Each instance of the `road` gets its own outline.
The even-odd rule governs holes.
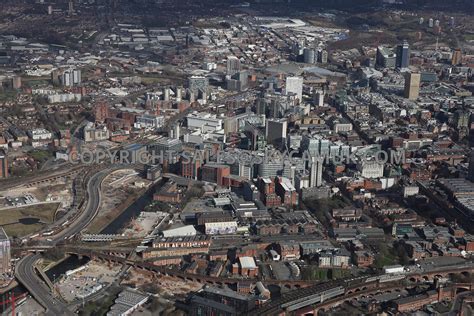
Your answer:
[[[36,273],[34,269],[34,264],[41,258],[41,254],[30,254],[19,261],[15,269],[15,277],[27,288],[29,292],[42,306],[46,308],[48,315],[68,315],[73,314],[62,302],[53,297],[49,290]],[[72,237],[82,231],[93,219],[97,213],[100,205],[100,186],[103,180],[113,169],[117,169],[117,166],[100,171],[92,176],[89,180],[87,186],[87,191],[88,197],[86,206],[83,211],[72,224],[63,230],[55,236],[51,238],[50,244],[54,245],[66,238]]]
[[[85,207],[83,211],[74,222],[67,227],[52,238],[52,243],[55,244],[75,235],[81,232],[93,219],[96,215],[98,211],[100,204],[100,186],[104,178],[110,173],[113,168],[109,168],[101,171],[93,175],[89,180],[87,186],[87,202]]]
[[[462,307],[462,300],[466,297],[470,297],[468,296],[474,295],[474,292],[470,291],[466,292],[459,294],[454,298],[454,301],[452,306],[449,312],[443,314],[443,316],[455,316],[460,314]]]
[[[46,308],[46,315],[73,315],[73,313],[68,310],[65,304],[53,297],[45,284],[39,278],[34,270],[34,265],[42,256],[38,254],[32,254],[21,259],[17,264],[15,268],[15,275],[17,278],[28,290],[41,305]]]

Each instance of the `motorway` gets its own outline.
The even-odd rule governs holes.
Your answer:
[[[48,315],[67,315],[72,314],[65,304],[53,297],[49,290],[44,283],[39,277],[34,270],[34,264],[41,258],[41,254],[30,254],[19,261],[15,268],[15,277],[27,288],[29,292],[42,306],[46,308]],[[89,225],[96,215],[99,209],[100,203],[100,186],[104,178],[112,171],[116,169],[125,168],[123,167],[112,167],[95,173],[89,180],[87,186],[87,203],[82,213],[66,228],[54,236],[50,238],[49,245],[54,246],[59,242],[76,235]]]

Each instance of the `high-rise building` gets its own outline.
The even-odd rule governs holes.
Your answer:
[[[292,93],[296,94],[297,98],[301,101],[302,101],[303,83],[303,78],[301,77],[287,77],[286,80],[286,85],[285,90],[287,94]]]
[[[314,89],[313,92],[313,99],[314,105],[319,107],[324,105],[324,99],[325,93],[324,89]]]
[[[234,56],[229,56],[227,60],[227,75],[231,76],[241,71],[241,64],[240,59]]]
[[[158,156],[162,153],[165,154],[165,158],[167,153],[175,154],[181,151],[182,145],[181,141],[178,139],[169,138],[165,137],[163,137],[150,144],[148,147],[149,152]]]
[[[420,73],[407,73],[405,77],[404,95],[406,99],[415,100],[417,99],[419,95],[420,85],[420,81],[421,77]]]
[[[73,1],[70,0],[69,3],[68,7],[68,11],[69,15],[72,15],[74,12],[74,8]]]
[[[315,63],[316,59],[316,57],[315,50],[311,48],[305,48],[303,52],[303,55],[304,63],[307,63],[311,64]]]
[[[287,129],[287,124],[288,124],[286,119],[276,119],[274,120],[267,120],[266,123],[266,136],[267,142],[268,144],[272,144],[278,147],[282,146],[285,142],[286,141]]]
[[[410,50],[409,45],[407,41],[404,41],[403,43],[397,46],[396,59],[396,67],[400,68],[400,69],[404,68],[408,68],[410,61]]]
[[[99,102],[98,105],[97,103],[94,110],[95,114],[95,121],[98,122],[103,123],[109,116],[109,108],[107,103],[103,102]]]
[[[249,75],[247,71],[241,71],[236,73],[226,80],[227,85],[227,89],[231,91],[243,91],[247,89],[248,85],[248,77]]]
[[[8,162],[6,154],[3,150],[0,149],[0,178],[7,178],[9,174],[8,173]]]
[[[310,187],[318,187],[322,185],[322,179],[323,165],[322,160],[317,157],[312,157],[312,159],[310,167]]]
[[[51,73],[52,77],[53,84],[60,84],[63,86],[70,87],[80,85],[82,81],[81,74],[81,70],[79,69],[56,69]]]
[[[384,164],[380,162],[376,161],[369,161],[365,160],[358,164],[358,167],[361,172],[362,177],[367,178],[379,178],[383,177],[384,168]]]
[[[189,88],[190,91],[196,95],[203,94],[207,94],[209,83],[209,82],[208,78],[201,76],[194,76],[190,77],[188,82]]]
[[[326,64],[328,61],[328,52],[325,50],[321,50],[319,51],[318,52],[318,59],[317,57],[319,63]]]
[[[395,68],[396,66],[396,54],[390,49],[382,46],[378,46],[377,51],[376,62],[377,66],[385,68]]]
[[[283,161],[276,159],[267,159],[264,163],[258,164],[258,175],[261,177],[269,178],[270,177],[274,177],[281,174],[284,166]]]
[[[21,89],[22,85],[22,80],[20,76],[14,76],[12,79],[12,88],[15,89]]]
[[[460,49],[457,49],[453,51],[452,56],[451,64],[454,65],[458,65],[462,63],[462,53]]]
[[[12,272],[11,271],[11,266],[10,241],[8,237],[3,228],[4,227],[0,227],[0,274],[4,274]]]
[[[471,181],[472,182],[474,182],[474,150],[472,149],[471,148],[470,158],[469,156],[469,161],[468,174],[467,179]]]

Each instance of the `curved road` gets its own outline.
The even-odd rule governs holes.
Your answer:
[[[21,259],[16,265],[15,270],[15,277],[27,288],[29,292],[42,306],[46,308],[48,315],[68,315],[73,314],[64,303],[54,298],[50,291],[36,273],[34,268],[35,263],[41,258],[41,254],[31,254]],[[87,186],[88,197],[86,206],[84,210],[73,223],[55,236],[51,238],[50,244],[54,245],[63,240],[79,233],[86,228],[97,214],[100,204],[100,186],[103,179],[113,170],[125,167],[113,167],[101,171],[93,175],[89,180]]]
[[[36,274],[34,266],[37,260],[41,258],[41,254],[32,254],[21,259],[17,264],[15,268],[15,275],[17,278],[28,290],[42,306],[46,308],[46,315],[71,315],[74,314],[67,309],[66,305],[52,296],[48,288],[40,278]]]

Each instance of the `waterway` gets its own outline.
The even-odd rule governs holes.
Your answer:
[[[69,256],[69,257],[62,261],[58,264],[54,266],[50,269],[45,272],[49,279],[54,282],[54,281],[58,280],[59,277],[67,272],[67,271],[75,269],[87,263],[89,260],[88,258],[84,257],[80,259],[76,256]]]
[[[136,200],[128,207],[113,221],[100,232],[102,234],[118,234],[123,228],[129,222],[131,218],[136,217],[152,202],[154,193],[157,185],[153,185],[147,190],[145,194],[140,197]],[[85,258],[80,259],[76,256],[69,256],[68,258],[62,261],[44,273],[53,281],[57,280],[68,271],[75,269],[87,263],[90,259],[83,257]],[[16,297],[28,291],[21,285],[18,285],[12,289],[9,293],[15,293]],[[4,306],[0,305],[0,312],[4,312]],[[4,294],[5,300],[9,298],[8,294]],[[0,297],[0,304],[3,301],[3,297]]]
[[[58,264],[52,267],[52,268],[45,272],[52,282],[53,281],[58,280],[59,276],[66,273],[67,271],[75,269],[87,263],[90,260],[84,256],[81,260],[76,256],[70,256]],[[18,297],[27,292],[27,289],[20,284],[6,293],[0,296],[0,311],[2,314],[5,310],[5,307],[9,307],[11,303],[1,304],[5,301],[8,301],[13,293],[17,297]]]

